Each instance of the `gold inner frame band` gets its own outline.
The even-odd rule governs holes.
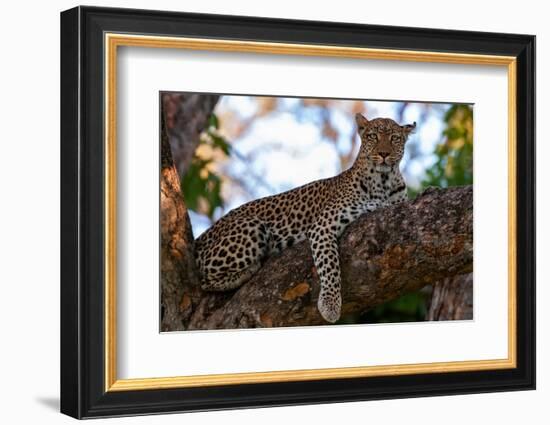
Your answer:
[[[105,41],[105,198],[105,373],[104,377],[105,391],[121,391],[261,383],[413,374],[504,369],[516,367],[516,252],[516,144],[516,58],[512,56],[501,56],[436,52],[297,44],[209,39],[185,38],[105,33]],[[116,369],[117,354],[116,349],[116,266],[117,262],[116,249],[116,149],[117,49],[121,46],[238,52],[291,55],[334,57],[363,59],[503,66],[507,68],[508,76],[508,303],[508,357],[504,359],[462,361],[316,369],[184,376],[118,379]]]

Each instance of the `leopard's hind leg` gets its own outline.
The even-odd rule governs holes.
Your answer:
[[[268,233],[265,225],[259,219],[242,217],[238,219],[223,223],[223,228],[217,229],[218,236],[199,252],[200,260],[199,262],[202,276],[201,289],[208,291],[228,291],[237,288],[250,279],[252,275],[260,269],[262,261],[268,253]]]
[[[203,281],[201,288],[206,291],[221,291],[219,292],[227,291],[238,288],[247,281],[259,270],[261,266],[260,262],[254,262],[249,266],[239,271],[232,273],[226,273],[215,276],[211,276],[209,281]]]

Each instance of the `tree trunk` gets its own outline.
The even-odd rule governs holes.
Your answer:
[[[184,329],[186,320],[191,312],[190,308],[191,302],[189,296],[200,290],[198,276],[194,259],[194,243],[190,221],[181,191],[180,177],[174,164],[166,120],[166,113],[163,107],[161,118],[161,165],[160,188],[161,192],[160,207],[160,221],[161,243],[160,251],[161,314],[161,331],[171,331]],[[176,108],[179,112],[177,126],[189,127],[183,134],[178,135],[177,140],[188,144],[180,152],[194,151],[198,144],[200,132],[205,127],[215,105],[215,101],[207,95],[202,102],[194,96],[190,99],[177,95],[187,107]],[[192,159],[192,156],[180,156],[180,164],[183,170],[188,167]],[[193,103],[193,109],[189,109],[189,103]],[[166,94],[163,94],[163,106],[165,101]],[[187,117],[182,111],[190,112]]]
[[[173,161],[181,178],[185,174],[191,162],[199,142],[200,135],[207,125],[208,119],[219,99],[219,95],[175,93],[163,93],[161,98],[164,115],[166,122],[166,128],[171,148]]]
[[[455,276],[443,280],[434,285],[430,307],[427,314],[426,320],[471,320],[473,317],[473,273]]]

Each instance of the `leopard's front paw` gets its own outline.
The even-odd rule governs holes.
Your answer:
[[[340,318],[342,301],[341,300],[340,294],[337,295],[321,292],[317,303],[319,311],[321,315],[327,322],[334,323]]]

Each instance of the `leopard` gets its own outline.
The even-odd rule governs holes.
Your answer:
[[[407,199],[407,186],[400,170],[400,164],[404,155],[406,142],[416,127],[416,123],[401,125],[389,118],[374,118],[370,120],[358,112],[355,116],[356,128],[360,141],[358,153],[351,167],[332,177],[321,179],[287,191],[248,202],[228,212],[195,240],[195,256],[203,290],[217,292],[230,291],[238,288],[249,280],[260,269],[267,259],[304,240],[308,241],[320,287],[317,302],[318,312],[327,323],[335,323],[340,319],[342,306],[340,261],[338,241],[346,227],[363,214],[370,213],[380,208],[400,203]]]

